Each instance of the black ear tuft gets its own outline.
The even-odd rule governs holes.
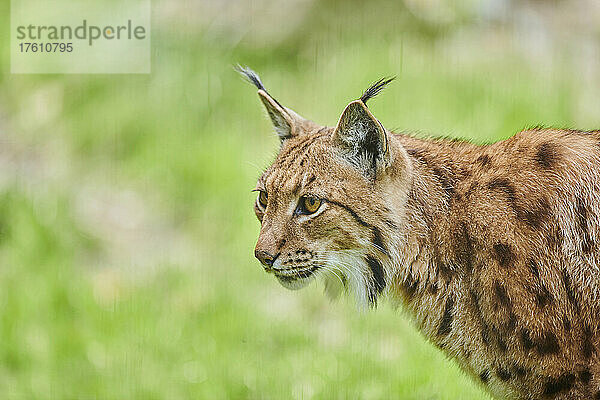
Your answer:
[[[370,99],[374,97],[378,94],[391,82],[397,77],[394,76],[392,77],[382,78],[376,82],[371,85],[363,94],[359,99],[365,104]]]
[[[244,67],[239,64],[233,67],[239,73],[249,82],[253,84],[260,90],[267,92],[260,78],[257,73],[248,67]]]
[[[258,74],[254,71],[248,67],[243,67],[239,64],[234,66],[234,70],[241,74],[247,81],[257,87],[257,89],[264,91],[273,101],[283,109],[286,108],[278,102],[275,98],[271,96],[264,86]]]
[[[265,107],[270,118],[274,126],[276,132],[282,142],[291,137],[296,135],[298,131],[307,125],[315,124],[301,117],[292,110],[285,107],[269,94],[257,73],[247,67],[243,67],[239,64],[233,68],[244,77],[243,78],[254,85],[258,90],[258,94],[261,101]]]

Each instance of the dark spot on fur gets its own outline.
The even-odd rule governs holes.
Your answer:
[[[498,243],[493,246],[494,252],[497,260],[502,267],[509,267],[514,262],[515,257],[509,245],[504,243]]]
[[[491,345],[490,344],[490,338],[489,327],[486,323],[482,324],[481,335],[483,343],[487,346]]]
[[[531,227],[537,230],[547,218],[550,213],[550,206],[547,199],[544,197],[540,197],[535,203],[535,207],[529,210],[519,209],[517,215],[520,220],[522,220]]]
[[[516,192],[513,186],[508,179],[496,177],[489,182],[488,188],[492,190],[497,190],[503,192],[507,197],[512,206],[516,205]]]
[[[582,353],[585,359],[587,359],[591,357],[594,352],[594,346],[592,342],[592,333],[589,327],[590,326],[585,326],[583,331],[584,339],[583,337]]]
[[[487,383],[488,382],[490,377],[490,373],[488,369],[485,369],[485,370],[481,372],[479,376],[481,380],[483,383]]]
[[[544,387],[544,395],[548,396],[557,394],[561,392],[568,391],[572,388],[575,382],[576,378],[573,374],[566,374],[556,378],[549,378]]]
[[[482,314],[479,304],[479,299],[478,295],[475,291],[471,289],[469,295],[474,314],[478,321],[481,327],[481,335],[483,343],[487,346],[489,346],[490,340],[489,326],[484,320]]]
[[[540,279],[538,267],[536,260],[532,258],[531,257],[528,261],[528,265],[529,269],[534,277],[537,279]]]
[[[535,156],[535,161],[544,169],[549,169],[553,167],[557,163],[559,159],[559,153],[557,147],[553,143],[547,142],[541,144],[538,148],[538,150]]]
[[[540,283],[538,290],[535,294],[536,294],[536,300],[539,306],[543,308],[544,307],[552,301],[552,297],[550,293],[546,287],[542,284]]]
[[[539,306],[544,307],[552,301],[552,296],[546,287],[541,281],[537,262],[531,257],[528,261],[528,266],[530,271],[534,277],[536,281],[531,289],[531,291],[534,295]]]
[[[476,161],[482,166],[486,166],[490,164],[491,162],[491,160],[489,156],[484,154],[484,155],[479,156]]]
[[[459,233],[455,234],[456,248],[455,253],[456,263],[463,268],[463,272],[471,274],[473,267],[473,261],[474,247],[472,239],[469,233],[467,225],[462,222]]]
[[[600,391],[597,391],[594,396],[594,399],[596,400],[600,400]]]
[[[428,287],[427,291],[432,295],[434,295],[438,292],[439,288],[437,284],[437,283],[434,282]]]
[[[585,369],[585,370],[579,372],[579,379],[582,383],[587,384],[589,383],[592,377],[591,373],[590,373],[589,369]]]
[[[594,244],[592,239],[590,235],[588,224],[589,213],[589,209],[587,205],[584,200],[580,196],[576,200],[576,212],[577,226],[578,232],[581,237],[581,242],[582,250],[585,254],[589,254],[593,250]]]
[[[496,298],[497,301],[502,305],[506,307],[510,307],[511,303],[506,290],[504,286],[503,286],[497,281],[496,281],[494,286],[494,290]]]
[[[526,374],[527,376],[527,369],[518,365],[514,365],[512,369],[517,376],[520,377],[524,377]]]
[[[566,316],[567,315],[563,316],[563,321],[562,319],[563,325],[563,329],[564,327],[565,331],[570,331],[571,329],[571,323],[568,317]]]
[[[508,381],[512,376],[509,371],[505,369],[502,367],[498,367],[496,371],[497,374],[500,380],[504,381]]]
[[[476,181],[473,181],[465,193],[466,194],[464,194],[466,198],[470,197],[475,190],[476,190],[479,185],[479,182],[475,180]]]
[[[452,325],[453,315],[454,299],[451,295],[446,302],[445,307],[439,327],[437,333],[440,336],[444,336],[450,333],[452,328],[451,325]]]
[[[438,267],[438,271],[442,278],[446,281],[450,281],[454,275],[456,273],[455,272],[449,265],[444,263],[440,263]]]
[[[521,334],[521,342],[523,347],[525,351],[527,351],[531,350],[534,346],[534,345],[529,332],[527,329],[522,329]]]
[[[501,332],[496,329],[493,326],[491,330],[496,340],[496,344],[498,348],[502,353],[506,352],[508,348],[506,342],[502,336]]]
[[[544,355],[555,354],[559,352],[560,348],[557,338],[555,334],[550,332],[546,332],[539,340],[537,343],[537,350],[540,355]]]
[[[570,282],[570,276],[567,270],[563,268],[561,275],[564,287],[565,287],[566,294],[569,301],[573,306],[575,310],[579,310],[579,307],[578,302]]]
[[[513,332],[515,330],[517,323],[516,315],[512,312],[511,312],[509,316],[508,322],[506,324],[504,328],[507,333]]]

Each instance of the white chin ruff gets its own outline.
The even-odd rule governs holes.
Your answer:
[[[342,292],[347,291],[352,294],[356,301],[359,308],[367,308],[369,305],[369,295],[370,285],[368,272],[369,268],[365,261],[363,252],[354,250],[344,250],[330,255],[323,266],[317,271],[306,278],[297,277],[296,279],[290,279],[284,276],[276,276],[281,285],[290,290],[298,290],[305,287],[318,275],[322,277],[325,285],[325,293],[332,299],[337,298]]]
[[[368,296],[368,291],[369,285],[367,272],[368,268],[364,259],[364,255],[361,251],[348,250],[344,251],[340,251],[329,257],[327,264],[330,272],[330,276],[326,283],[326,292],[328,292],[327,288],[327,284],[332,284],[332,294],[335,296],[346,285],[348,290],[355,298],[359,308],[365,308],[369,305]],[[342,277],[347,281],[342,284],[341,289],[335,281]]]

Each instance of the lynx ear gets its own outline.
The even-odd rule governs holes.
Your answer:
[[[340,149],[343,157],[370,179],[376,179],[378,169],[387,167],[390,163],[390,155],[388,147],[388,139],[386,131],[382,125],[373,115],[368,109],[362,100],[357,100],[350,103],[344,110],[336,127],[332,137],[334,145]]]
[[[278,136],[282,142],[296,134],[296,124],[292,115],[263,89],[259,89],[258,92],[260,99],[264,105],[271,120]]]
[[[312,122],[302,117],[290,109],[283,106],[274,98],[268,93],[258,75],[249,68],[238,66],[234,68],[245,78],[251,83],[255,85],[258,89],[258,94],[260,99],[264,105],[273,124],[276,132],[282,142],[298,134],[301,129],[310,129],[316,125]]]

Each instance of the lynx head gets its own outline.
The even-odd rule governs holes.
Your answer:
[[[327,292],[334,295],[347,288],[354,293],[361,304],[376,305],[378,296],[384,292],[393,273],[397,257],[395,243],[401,240],[403,220],[401,216],[407,199],[410,182],[410,165],[407,154],[368,109],[365,103],[384,88],[392,79],[382,79],[365,91],[361,98],[348,104],[334,128],[319,125],[302,117],[273,98],[267,91],[256,73],[249,69],[238,67],[238,71],[257,87],[259,97],[266,109],[280,141],[280,149],[275,161],[259,178],[255,190],[258,196],[253,208],[262,226],[254,254],[268,272],[273,273],[282,285],[291,289],[302,288],[316,276],[324,277]]]

